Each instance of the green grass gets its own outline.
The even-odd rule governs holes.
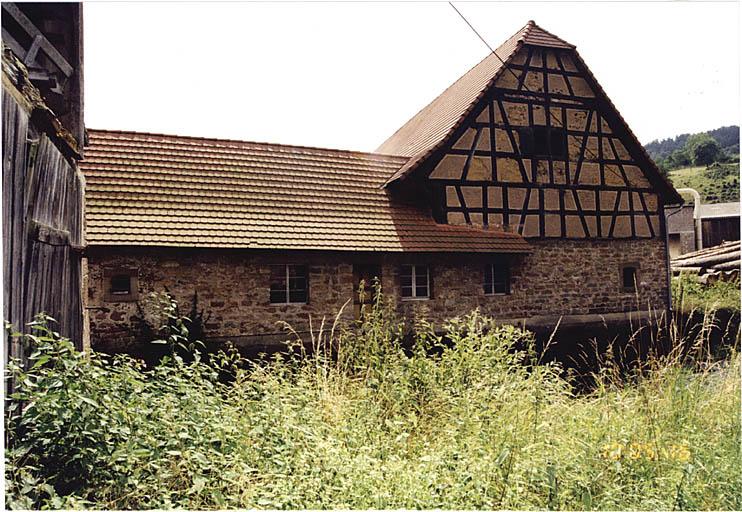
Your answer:
[[[691,167],[670,171],[669,176],[675,188],[693,188],[700,193],[704,203],[715,203],[732,202],[740,200],[739,189],[739,163],[728,163],[724,164],[715,164],[717,167]]]
[[[739,280],[723,281],[716,281],[709,285],[705,285],[699,282],[696,276],[685,274],[672,278],[672,292],[676,308],[688,312],[693,310],[710,311],[721,309],[740,311],[740,284]]]
[[[315,334],[313,356],[278,357],[254,365],[225,354],[207,363],[198,359],[187,363],[176,354],[153,369],[144,369],[131,358],[81,354],[40,325],[27,341],[32,347],[31,370],[11,367],[19,384],[6,424],[9,448],[6,452],[6,505],[12,508],[59,507],[132,508],[310,508],[675,509],[741,509],[742,503],[739,354],[717,363],[698,365],[678,357],[654,358],[625,379],[607,360],[594,391],[577,395],[555,364],[539,364],[529,335],[510,327],[498,327],[476,313],[447,325],[455,347],[441,345],[424,321],[418,320],[413,354],[405,354],[400,345],[401,323],[380,300],[361,326],[348,333],[326,328]],[[326,357],[330,346],[338,353],[336,358]]]

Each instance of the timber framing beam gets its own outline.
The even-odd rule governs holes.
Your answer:
[[[606,114],[610,109],[593,85],[589,75],[572,52],[526,46],[520,63],[509,66],[514,74],[507,87],[492,86],[445,146],[439,149],[425,171],[430,184],[444,203],[435,207],[438,217],[454,223],[493,225],[500,224],[529,238],[645,238],[657,236],[659,221],[658,199],[655,184],[643,177],[644,164],[630,149],[626,134],[611,116]],[[482,174],[482,163],[487,162],[487,179]],[[473,172],[475,159],[479,170]],[[564,137],[563,143],[554,137]]]

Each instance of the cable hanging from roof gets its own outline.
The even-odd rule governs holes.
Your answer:
[[[456,7],[450,0],[448,3],[456,12],[477,36],[487,47],[496,58],[500,61],[504,68],[506,70],[511,73],[516,80],[520,81],[520,78],[495,51],[484,38],[473,26],[467,19]],[[544,109],[547,110],[551,118],[561,125],[561,120],[557,118],[550,108]],[[596,159],[597,157],[585,144],[584,149],[592,159]],[[526,89],[526,91],[532,94],[536,94],[535,92],[530,90],[524,80],[521,86]],[[613,173],[619,180],[624,178],[612,169],[606,169]],[[572,146],[581,150],[582,148],[573,144]],[[567,143],[570,144],[568,136],[567,138]],[[522,72],[526,73],[528,70],[526,69]]]

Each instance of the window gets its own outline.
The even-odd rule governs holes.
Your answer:
[[[510,294],[510,272],[509,263],[505,260],[485,265],[484,276],[484,292],[486,295],[505,294]]]
[[[430,274],[428,265],[403,265],[401,269],[400,282],[401,280],[401,294],[403,298],[412,299],[428,299],[430,296]]]
[[[623,291],[628,292],[634,292],[637,290],[638,278],[639,280],[638,271],[638,265],[633,263],[623,265],[621,269],[621,275],[622,285]]]
[[[518,131],[520,142],[520,151],[523,156],[536,157],[550,157],[558,159],[563,159],[567,158],[567,142],[565,130],[561,128],[542,126],[533,126],[535,127],[520,128]]]
[[[290,264],[286,265],[271,265],[270,286],[270,303],[275,304],[304,303],[308,303],[308,281],[307,276],[308,274],[306,265],[297,265]]]
[[[112,295],[129,295],[131,292],[131,276],[119,274],[112,277],[111,276],[110,291]]]
[[[353,284],[354,304],[372,304],[374,299],[375,291],[375,283],[381,279],[381,266],[372,264],[360,264],[352,266],[354,275]],[[363,282],[363,297],[359,294],[361,282]]]
[[[104,300],[108,302],[132,302],[138,299],[138,268],[125,268],[120,268],[104,269],[103,276],[105,287],[105,295]]]

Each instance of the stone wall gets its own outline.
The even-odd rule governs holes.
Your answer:
[[[94,247],[89,250],[89,300],[92,344],[97,349],[126,350],[137,338],[133,328],[137,311],[137,302],[118,302],[106,300],[104,276],[120,268],[136,272],[140,306],[151,292],[169,290],[188,312],[194,293],[198,293],[199,305],[206,312],[206,337],[232,339],[240,343],[264,343],[268,340],[279,341],[284,331],[282,322],[286,322],[299,332],[307,331],[309,316],[316,331],[323,316],[331,324],[342,307],[351,298],[354,284],[353,264],[381,264],[383,292],[394,299],[400,313],[411,319],[414,314],[424,314],[436,323],[479,307],[483,313],[502,319],[523,319],[536,316],[602,314],[646,309],[665,310],[667,297],[664,242],[660,239],[614,241],[532,241],[533,254],[513,256],[511,270],[511,295],[485,296],[482,285],[484,268],[489,256],[478,254],[369,254],[302,252],[267,252],[222,250],[119,248]],[[273,305],[269,303],[269,263],[300,263],[309,265],[310,298],[308,304]],[[430,264],[433,296],[428,300],[404,300],[400,299],[399,270],[402,263]],[[638,294],[622,291],[621,264],[638,263],[640,287]],[[354,317],[352,300],[341,315],[346,321]]]

